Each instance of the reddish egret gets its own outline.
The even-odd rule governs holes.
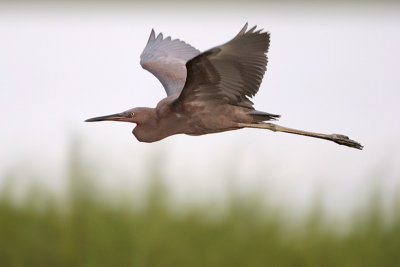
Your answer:
[[[200,135],[239,129],[247,127],[265,129],[277,132],[284,132],[329,140],[341,145],[362,149],[362,145],[341,134],[322,134],[288,128],[265,122],[275,120],[281,116],[256,110],[249,99],[257,93],[266,70],[267,60],[266,54],[268,50],[270,41],[270,34],[261,30],[256,30],[256,26],[247,31],[247,22],[240,32],[229,42],[206,51],[202,53],[190,45],[177,39],[172,40],[170,36],[164,39],[161,33],[156,36],[154,30],[152,30],[146,46],[140,57],[142,67],[156,76],[164,87],[168,97],[161,100],[155,108],[138,107],[116,114],[88,119],[87,122],[100,121],[122,121],[136,123],[133,133],[140,142],[154,142],[175,134]]]

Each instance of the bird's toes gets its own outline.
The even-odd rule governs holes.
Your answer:
[[[353,140],[352,140],[347,136],[339,134],[332,134],[331,136],[333,141],[338,144],[343,145],[350,147],[351,147],[362,150],[363,148],[363,146],[359,143]]]
[[[352,140],[347,136],[339,134],[332,134],[332,136],[331,134],[332,138],[336,139],[345,140]]]

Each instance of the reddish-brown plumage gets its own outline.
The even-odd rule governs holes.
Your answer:
[[[238,129],[246,127],[267,129],[315,137],[329,140],[344,145],[361,149],[361,145],[342,135],[328,135],[296,130],[265,122],[279,118],[279,116],[255,110],[249,98],[253,97],[258,91],[266,69],[270,38],[269,33],[258,30],[254,27],[247,31],[247,22],[242,30],[229,42],[201,53],[191,46],[177,39],[173,40],[169,37],[165,38],[160,34],[156,37],[152,29],[148,42],[141,56],[140,65],[158,78],[166,90],[167,96],[159,102],[156,108],[137,107],[124,112],[106,116],[93,118],[85,121],[102,121],[106,120],[131,122],[137,124],[132,133],[140,142],[154,142],[176,134],[201,135]]]

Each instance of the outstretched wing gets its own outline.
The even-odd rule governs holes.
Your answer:
[[[187,70],[185,65],[188,60],[200,54],[200,51],[188,44],[177,39],[171,40],[171,36],[164,39],[162,33],[155,37],[155,32],[152,30],[146,46],[140,57],[141,58],[140,63],[142,67],[150,72],[157,77],[164,87],[168,96],[174,94],[180,93],[185,83]]]
[[[249,99],[257,93],[265,72],[267,63],[267,58],[266,54],[268,50],[270,41],[270,37],[269,33],[256,30],[256,26],[247,31],[248,23],[242,29],[232,40],[225,44],[211,49],[199,55],[187,62],[187,77],[186,82],[177,102],[190,101],[227,101],[232,104],[251,107],[252,103]]]

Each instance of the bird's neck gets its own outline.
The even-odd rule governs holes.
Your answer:
[[[132,133],[139,141],[144,142],[154,142],[162,139],[163,138],[159,138],[159,120],[157,116],[156,111],[154,108],[146,108],[142,107],[144,108],[140,108],[141,111],[139,116],[137,117],[135,123],[138,125],[133,129]]]
[[[149,108],[146,113],[147,117],[144,121],[137,122],[137,126],[134,128],[133,133],[138,140],[142,142],[153,142],[158,141],[167,137],[175,134],[184,133],[184,129],[187,124],[185,116],[177,117],[172,113],[168,110],[163,109],[161,113],[159,109],[151,109]]]

